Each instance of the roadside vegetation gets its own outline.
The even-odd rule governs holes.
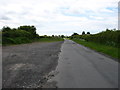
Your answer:
[[[3,27],[0,32],[1,35],[2,33],[2,37],[1,42],[3,46],[6,45],[21,44],[25,43],[38,42],[50,42],[59,41],[63,41],[63,37],[61,36],[53,36],[55,37],[51,36],[43,35],[45,36],[39,36],[36,32],[36,27],[34,26],[21,26],[17,28],[12,28],[11,30],[11,28],[7,26],[8,27]]]
[[[84,31],[82,34],[83,35],[80,35],[76,33],[74,33],[71,37],[70,35],[70,39],[71,39],[76,42],[90,48],[95,50],[99,52],[101,52],[108,55],[118,59],[120,59],[120,30],[114,30],[116,29],[112,30],[106,29],[106,31],[103,31],[99,33],[95,34],[93,34],[87,33],[86,35]]]

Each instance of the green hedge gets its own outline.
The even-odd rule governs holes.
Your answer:
[[[32,40],[29,39],[25,37],[22,37],[10,38],[3,37],[2,39],[2,43],[3,45],[12,44],[17,44],[28,43],[32,41]]]
[[[76,38],[83,39],[87,41],[89,41],[99,43],[112,46],[116,47],[120,47],[120,30],[108,30],[101,32],[97,34],[87,35],[80,35],[78,37],[78,35],[71,38]]]
[[[33,26],[20,26],[20,27],[12,29],[9,27],[4,27],[1,29],[2,35],[2,44],[4,45],[13,44],[17,44],[28,43],[32,41],[35,41],[33,40],[39,38],[39,36],[40,35],[36,34],[36,28]]]
[[[0,32],[0,36],[2,33],[2,39],[1,41],[0,39],[0,44],[2,40],[2,46],[3,45],[19,44],[26,43],[38,41],[44,41],[48,42],[53,41],[63,41],[63,38],[61,37],[55,36],[53,37],[45,35],[43,36],[39,36],[36,32],[36,27],[32,26],[28,26],[24,25],[26,26],[19,26],[21,27],[11,29],[10,27],[3,27]]]
[[[24,37],[31,38],[32,34],[26,31],[22,30],[18,30],[12,31],[12,30],[8,32],[3,32],[2,35],[2,37],[8,37],[13,38],[20,37]]]

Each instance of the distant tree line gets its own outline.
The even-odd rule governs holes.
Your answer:
[[[71,39],[75,38],[73,39],[77,38],[75,39],[80,39],[93,42],[104,44],[116,47],[120,47],[120,30],[113,29],[113,30],[106,29],[106,31],[103,31],[99,33],[95,34],[91,34],[87,32],[87,33],[86,35],[84,31],[83,30],[82,35],[77,34],[79,35],[75,34],[71,35],[70,37]]]

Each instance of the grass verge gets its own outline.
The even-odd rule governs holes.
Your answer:
[[[35,41],[42,42],[53,42],[60,41],[64,41],[64,39],[62,38],[41,38]]]
[[[62,38],[42,38],[36,39],[38,38],[34,39],[31,39],[31,40],[27,38],[21,37],[16,38],[12,39],[14,38],[7,38],[6,40],[6,38],[2,40],[2,46],[15,45],[21,44],[25,44],[35,42],[51,42],[64,41],[64,39]]]
[[[75,40],[75,42],[90,48],[96,51],[101,52],[114,58],[119,59],[120,62],[120,54],[119,56],[120,52],[120,50],[119,52],[120,48],[118,48],[114,47],[101,44],[92,42],[85,41],[76,39],[72,39],[74,42]]]

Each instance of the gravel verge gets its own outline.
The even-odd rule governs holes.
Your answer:
[[[48,78],[46,78],[46,75],[53,70],[55,70],[56,67],[58,63],[58,60],[61,46],[63,42],[64,41],[58,41],[60,42],[42,43],[38,42],[29,44],[16,45],[12,46],[6,46],[2,47],[2,87],[5,88],[40,88],[47,82]]]

